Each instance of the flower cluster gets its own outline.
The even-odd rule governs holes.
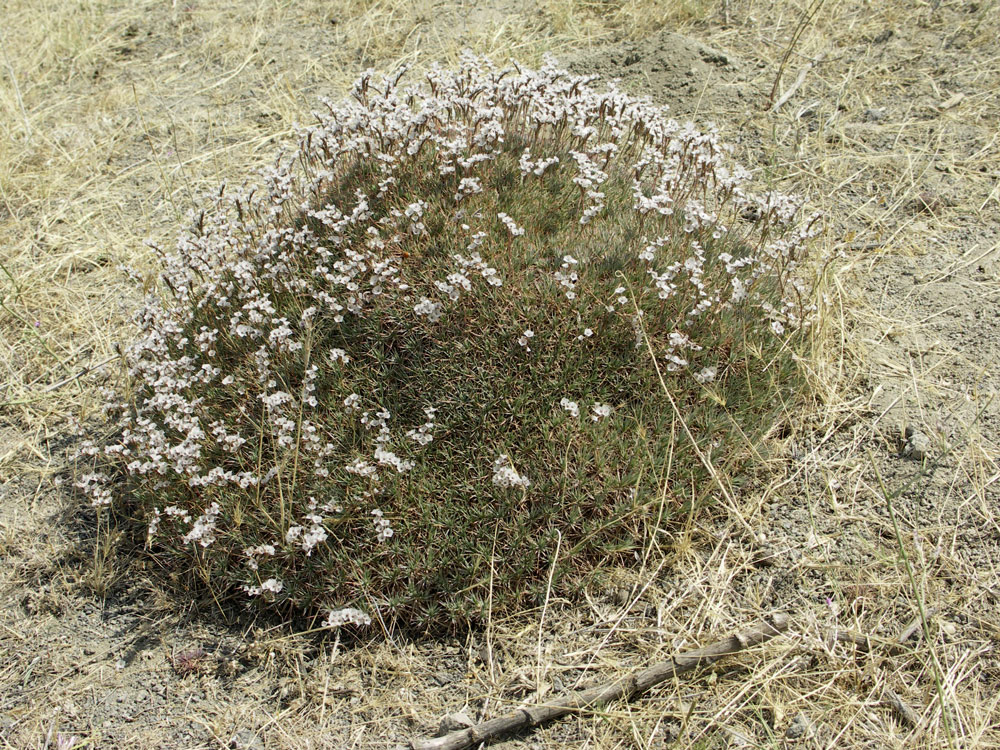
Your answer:
[[[323,525],[323,516],[318,513],[318,504],[315,498],[310,498],[307,508],[308,512],[303,515],[303,519],[309,522],[309,526],[291,525],[285,535],[285,541],[290,544],[296,544],[304,551],[307,556],[311,555],[316,546],[326,541],[329,536]],[[273,553],[273,546],[266,544],[265,549]]]
[[[381,510],[377,508],[371,511],[371,515],[374,516],[374,524],[376,531],[376,537],[380,543],[393,536],[394,532],[388,519],[385,519]]]
[[[577,403],[564,397],[560,402],[560,407],[567,412],[574,418],[579,417],[580,411]]]
[[[518,345],[524,348],[526,352],[530,352],[531,350],[529,342],[534,336],[534,331],[530,329],[525,329],[517,340]]]
[[[435,427],[435,415],[438,410],[434,407],[425,407],[424,412],[427,420],[417,428],[409,430],[405,435],[421,446],[427,446],[433,439],[433,431]]]
[[[507,454],[501,454],[495,460],[493,466],[493,476],[492,480],[493,484],[502,487],[516,487],[525,488],[529,487],[531,483],[529,479],[518,473]]]
[[[247,594],[252,597],[264,595],[275,595],[280,593],[284,588],[283,582],[270,577],[259,585],[248,586],[246,585],[242,587]]]
[[[592,413],[590,419],[596,422],[609,417],[612,411],[612,406],[609,404],[594,404],[592,407]]]
[[[567,299],[572,300],[576,298],[576,293],[575,289],[580,275],[574,270],[580,261],[568,254],[563,257],[560,270],[555,272],[554,276],[561,286],[567,289],[565,293]]]
[[[330,611],[328,616],[323,622],[323,627],[334,629],[347,625],[367,626],[371,624],[371,617],[362,611],[351,607],[348,607]]]

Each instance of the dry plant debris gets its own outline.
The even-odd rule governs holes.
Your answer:
[[[515,713],[429,740],[411,742],[412,750],[459,750],[531,727],[537,726],[573,712],[599,709],[614,701],[629,700],[648,691],[663,682],[769,640],[787,629],[789,619],[784,615],[774,615],[765,623],[739,632],[730,637],[703,648],[687,652],[605,685],[596,686],[564,699],[550,701],[542,705],[521,708]]]

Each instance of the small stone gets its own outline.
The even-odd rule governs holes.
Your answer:
[[[228,746],[234,750],[264,750],[264,746],[260,739],[250,730],[243,729],[236,732],[229,741]]]
[[[806,736],[811,733],[812,725],[805,713],[800,712],[795,717],[785,733],[786,739],[798,739]]]
[[[929,457],[932,449],[931,439],[925,434],[919,431],[912,426],[908,426],[905,431],[906,440],[902,450],[902,455],[916,461],[921,461]]]
[[[741,732],[731,728],[725,728],[724,730],[727,747],[740,748],[752,747],[754,744],[750,738]]]
[[[936,214],[944,208],[949,206],[951,201],[942,195],[934,191],[929,190],[925,190],[918,193],[912,204],[913,209],[918,213]]]
[[[473,727],[474,723],[465,712],[456,712],[444,716],[435,735],[437,737],[442,737],[452,732]]]
[[[664,738],[664,743],[669,745],[676,741],[680,737],[681,727],[679,723],[675,722],[671,722],[666,724],[663,730]]]

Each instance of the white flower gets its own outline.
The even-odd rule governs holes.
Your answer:
[[[572,269],[578,264],[578,260],[570,255],[564,255],[561,267],[562,271],[558,271],[554,273],[554,278],[563,286],[567,289],[566,296],[570,300],[575,299],[576,295],[574,289],[579,279],[578,273]]]
[[[400,459],[395,453],[386,450],[380,446],[375,447],[374,457],[380,465],[386,465],[391,466],[396,469],[397,473],[402,474],[411,470],[415,466],[414,462]]]
[[[148,536],[151,538],[155,536],[159,526],[161,514],[158,508],[154,507],[153,510],[153,516],[149,522],[148,527]]]
[[[259,566],[256,558],[262,555],[274,556],[276,551],[273,545],[263,544],[253,548],[246,548],[242,551],[247,558],[247,566],[252,570],[257,570]]]
[[[377,534],[377,541],[382,542],[394,535],[394,531],[391,527],[389,520],[384,518],[381,510],[377,508],[371,511],[371,515],[375,516],[373,521]]]
[[[707,367],[694,374],[695,380],[700,383],[708,383],[713,381],[717,374],[717,368],[713,367]]]
[[[454,201],[459,202],[468,195],[484,192],[480,178],[472,177],[470,178],[462,178],[459,185],[458,191],[454,196]]]
[[[592,414],[589,418],[593,421],[596,422],[609,416],[612,410],[612,406],[609,404],[594,404],[592,407]]]
[[[366,626],[371,624],[371,617],[358,609],[348,607],[331,611],[326,619],[322,624],[322,627],[335,629],[348,624]]]
[[[186,544],[196,541],[203,547],[206,548],[212,544],[215,540],[214,532],[216,527],[216,521],[221,511],[220,506],[214,501],[209,508],[194,523],[188,534],[183,537],[182,541]]]
[[[574,417],[579,417],[580,411],[577,403],[566,398],[560,400],[560,406],[572,416]]]
[[[357,457],[354,461],[344,466],[344,470],[352,474],[363,477],[377,478],[377,467],[373,466],[363,459]]]
[[[82,490],[85,494],[90,495],[93,507],[100,507],[110,505],[112,501],[111,491],[107,485],[110,479],[105,473],[89,473],[82,476],[80,480],[73,485]]]
[[[496,215],[506,226],[511,236],[515,237],[524,235],[525,230],[517,225],[515,221],[508,215],[505,213],[501,212]]]
[[[687,346],[690,342],[689,335],[676,331],[670,333],[669,338],[669,343],[671,348],[677,348]]]
[[[435,407],[428,407],[424,409],[427,421],[418,428],[407,431],[406,435],[420,445],[425,446],[433,440],[432,432],[435,426],[435,414],[437,410]]]
[[[507,454],[501,454],[494,462],[493,484],[502,487],[518,487],[527,488],[530,484],[530,480],[520,475],[513,467]]]
[[[420,302],[414,306],[414,312],[421,316],[427,316],[430,322],[437,322],[442,317],[443,311],[442,304],[436,303],[425,297],[422,297]]]
[[[776,321],[772,321],[771,326],[772,331],[777,335],[781,335],[785,332],[785,328],[783,324],[779,321],[775,320]]]
[[[243,590],[250,596],[259,596],[266,592],[270,594],[275,594],[280,593],[283,589],[283,583],[277,579],[269,578],[263,582],[260,586],[242,586]]]

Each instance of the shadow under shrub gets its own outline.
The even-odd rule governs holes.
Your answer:
[[[262,188],[215,195],[163,263],[164,295],[150,295],[136,318],[140,334],[127,351],[128,387],[108,396],[107,412],[121,426],[117,440],[83,450],[96,466],[77,483],[97,504],[142,518],[149,526],[149,551],[169,567],[188,570],[219,599],[236,596],[286,615],[325,616],[325,626],[381,622],[414,629],[445,629],[542,602],[551,571],[555,594],[573,594],[609,563],[635,559],[655,532],[708,496],[713,481],[688,440],[678,414],[713,465],[735,474],[753,442],[777,422],[803,382],[794,358],[813,310],[795,271],[815,221],[799,219],[799,202],[778,193],[755,193],[716,135],[673,122],[661,108],[611,89],[601,94],[548,62],[540,71],[497,68],[468,55],[456,73],[432,68],[421,87],[362,76],[349,100],[317,114],[318,124],[299,133],[299,149],[264,175]]]

